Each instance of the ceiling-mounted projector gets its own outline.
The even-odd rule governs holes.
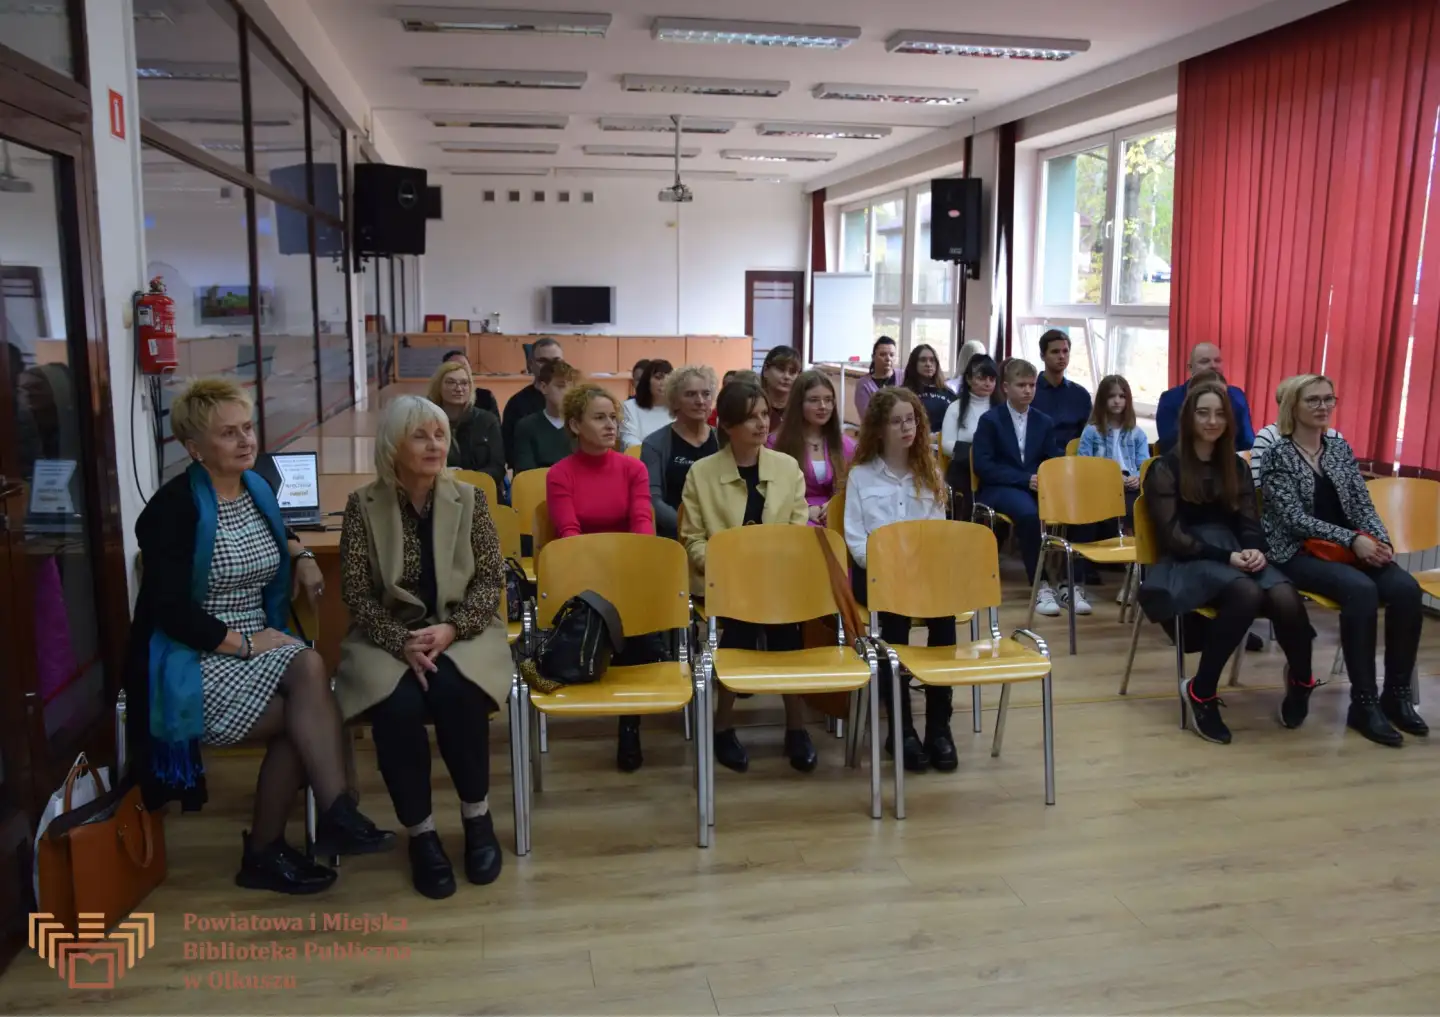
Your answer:
[[[693,192],[682,183],[677,183],[673,186],[660,191],[658,198],[661,202],[674,203],[689,203],[694,201]]]

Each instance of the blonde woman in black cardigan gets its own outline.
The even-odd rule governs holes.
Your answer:
[[[1350,445],[1330,428],[1336,399],[1333,383],[1321,374],[1298,378],[1283,392],[1279,418],[1280,440],[1265,454],[1261,473],[1264,502],[1264,523],[1271,550],[1270,560],[1300,588],[1339,602],[1342,646],[1352,687],[1347,725],[1370,740],[1393,748],[1403,745],[1402,732],[1418,737],[1428,736],[1428,727],[1412,704],[1412,682],[1422,625],[1422,594],[1416,580],[1394,562],[1390,538],[1375,509]],[[1378,691],[1375,663],[1378,613],[1382,604],[1386,612],[1384,693]]]

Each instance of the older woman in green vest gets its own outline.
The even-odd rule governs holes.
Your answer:
[[[413,883],[421,895],[440,900],[456,891],[454,872],[437,832],[431,798],[431,750],[426,724],[434,726],[439,747],[460,799],[466,876],[472,884],[491,884],[500,874],[502,857],[489,808],[489,715],[507,695],[513,669],[503,621],[499,617],[504,571],[496,530],[482,492],[445,475],[450,436],[447,414],[429,400],[409,395],[397,398],[386,408],[375,442],[376,481],[350,495],[341,536],[342,595],[352,618],[336,680],[336,695],[346,718],[365,714],[371,722],[378,764],[401,824],[407,828]]]

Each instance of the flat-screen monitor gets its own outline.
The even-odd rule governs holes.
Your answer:
[[[614,324],[614,288],[595,286],[553,286],[549,292],[549,320],[551,324],[579,326],[605,324]]]

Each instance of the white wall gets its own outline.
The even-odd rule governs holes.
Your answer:
[[[138,550],[133,526],[151,489],[156,471],[149,435],[151,408],[143,406],[134,382],[134,344],[131,326],[131,297],[136,289],[144,289],[143,216],[139,176],[139,105],[136,84],[132,1],[128,0],[87,0],[85,6],[96,166],[100,246],[104,291],[104,315],[110,355],[109,367],[126,563],[133,562]],[[111,135],[108,93],[111,89],[124,95],[127,124],[125,141]],[[127,569],[133,598],[139,584],[132,570]],[[145,490],[138,490],[135,476],[137,471]]]
[[[544,319],[544,291],[551,285],[603,285],[616,287],[616,324],[601,331],[628,335],[743,334],[745,322],[744,275],[747,270],[805,270],[808,264],[809,201],[798,186],[701,181],[691,184],[696,201],[679,206],[657,200],[664,180],[539,180],[443,177],[445,219],[429,224],[423,281],[422,312],[478,320],[498,310],[503,332],[518,334],[551,330]],[[510,190],[520,190],[523,201],[511,204],[507,199]],[[546,202],[535,204],[531,192],[544,190]],[[556,202],[560,190],[571,192],[570,203]],[[583,191],[594,191],[594,204],[581,202]],[[496,203],[482,201],[486,190],[496,191]],[[677,310],[677,221],[679,245],[679,297]]]

